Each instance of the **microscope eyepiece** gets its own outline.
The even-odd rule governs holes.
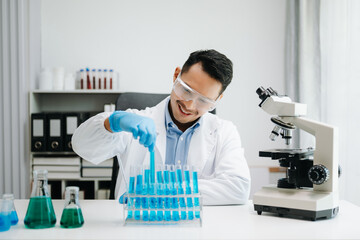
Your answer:
[[[261,86],[256,90],[256,92],[261,100],[263,100],[267,98],[269,96],[270,96],[269,92],[264,88]]]

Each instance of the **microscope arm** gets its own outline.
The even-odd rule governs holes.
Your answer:
[[[314,165],[322,165],[326,167],[329,171],[329,180],[321,185],[314,185],[314,190],[323,191],[327,192],[338,191],[338,150],[339,146],[338,139],[338,130],[336,127],[302,117],[280,117],[284,122],[288,122],[292,123],[299,128],[309,133],[315,137],[316,141],[314,156]]]

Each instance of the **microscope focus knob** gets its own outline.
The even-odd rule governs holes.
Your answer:
[[[329,171],[325,166],[320,164],[321,165],[315,165],[310,168],[308,172],[308,176],[310,181],[314,184],[318,185],[322,184],[328,180],[329,178]]]

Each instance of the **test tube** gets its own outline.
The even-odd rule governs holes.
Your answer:
[[[181,220],[180,219],[178,208],[179,208],[177,193],[177,190],[176,185],[177,187],[176,180],[175,167],[176,166],[172,165],[170,167],[170,192],[172,196],[171,200],[172,216],[172,220],[177,221]]]
[[[113,89],[113,84],[114,74],[113,69],[110,69],[110,77],[109,81],[110,79],[109,89]]]
[[[86,79],[87,89],[92,89],[91,84],[90,77],[89,68],[86,68]]]
[[[158,221],[162,221],[164,217],[163,206],[164,208],[163,204],[164,198],[163,199],[164,189],[164,180],[162,175],[164,167],[162,166],[164,165],[157,165],[156,168],[156,184],[157,202],[157,215],[156,220]]]
[[[104,71],[104,86],[103,84],[104,88],[104,89],[108,89],[107,83],[107,79],[109,79],[108,72],[108,70],[106,69],[102,70]]]
[[[135,191],[136,195],[135,200],[135,212],[134,216],[135,220],[140,220],[141,214],[140,210],[141,208],[141,199],[140,195],[142,194],[143,182],[142,168],[141,166],[137,166],[136,169],[136,175],[137,173],[136,180],[136,186]]]
[[[80,72],[80,88],[83,89],[84,89],[84,82],[85,76],[84,69],[81,69]]]
[[[100,69],[98,69],[98,75],[97,73],[98,83],[98,89],[102,89],[102,70]]]
[[[179,200],[181,211],[181,220],[186,220],[186,209],[185,198],[181,195],[184,195],[183,182],[182,172],[182,168],[180,164],[180,163],[175,166],[176,170],[176,174],[178,186],[178,190]]]
[[[149,211],[147,210],[149,207],[149,200],[147,194],[148,196],[150,185],[150,171],[148,166],[144,166],[144,181],[142,195],[143,195],[142,199],[143,219],[145,221],[149,221]]]
[[[187,196],[186,202],[187,200],[188,215],[188,219],[190,220],[194,220],[193,203],[191,195],[190,178],[190,171],[191,169],[189,165],[185,165],[184,167],[184,171],[185,187],[185,192]]]
[[[194,194],[199,194],[198,185],[198,169],[194,168],[193,171],[193,190]],[[199,197],[194,197],[194,201],[195,215],[196,218],[200,218],[200,204]]]
[[[93,89],[96,89],[96,69],[92,69],[92,85]]]
[[[130,169],[129,190],[128,191],[129,196],[128,197],[128,214],[127,218],[132,219],[133,215],[133,211],[130,209],[133,209],[133,204],[134,198],[130,195],[135,193],[135,182],[136,170],[134,166],[131,166]]]
[[[165,165],[163,176],[164,178],[164,196],[165,194],[164,201],[164,209],[165,207],[164,217],[165,221],[170,221],[171,219],[171,214],[170,210],[171,206],[171,200],[169,196],[170,194],[170,165]]]

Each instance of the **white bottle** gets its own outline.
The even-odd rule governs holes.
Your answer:
[[[67,75],[66,73],[66,76],[64,80],[64,89],[67,90],[75,90],[75,79],[72,73],[68,73]]]
[[[64,68],[62,67],[57,67],[53,69],[53,90],[63,90],[64,88]]]
[[[52,90],[53,88],[53,76],[51,70],[47,68],[43,68],[40,74],[39,79],[39,89],[42,90]]]

